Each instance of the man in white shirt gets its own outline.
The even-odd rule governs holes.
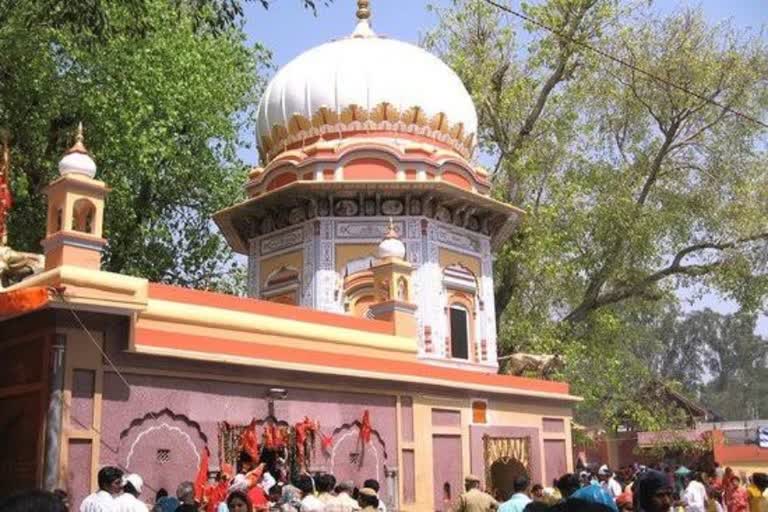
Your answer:
[[[607,465],[602,465],[598,471],[598,478],[600,485],[615,501],[623,492],[622,487],[615,479],[613,473]]]
[[[686,512],[706,512],[706,507],[707,495],[706,488],[700,480],[700,473],[695,473],[688,484],[683,495],[683,500]]]
[[[340,509],[345,512],[352,511],[356,511],[360,510],[359,503],[352,496],[354,489],[354,483],[351,481],[344,481],[339,483],[336,487],[337,494],[336,499],[337,504]]]
[[[124,479],[123,494],[114,499],[114,504],[115,512],[148,512],[148,507],[143,502],[139,500],[139,496],[142,492],[143,480],[138,474],[128,474]]]
[[[98,474],[98,479],[99,491],[88,496],[84,499],[80,506],[80,512],[114,512],[114,497],[118,496],[122,490],[122,481],[123,473],[119,468],[108,466],[101,469]]]
[[[310,476],[305,474],[306,475],[300,475],[297,479],[295,485],[302,493],[301,506],[301,512],[325,512],[325,504],[317,498],[314,493],[314,487],[312,479]]]

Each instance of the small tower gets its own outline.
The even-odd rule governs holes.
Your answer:
[[[377,249],[377,259],[372,268],[374,293],[376,302],[370,307],[370,311],[374,318],[389,321],[394,324],[394,334],[401,336],[413,337],[417,335],[417,324],[415,316],[417,306],[411,302],[411,276],[413,268],[405,258],[405,244],[400,240],[390,217],[389,229]]]
[[[82,122],[78,128],[75,144],[68,150],[58,164],[60,177],[48,185],[44,192],[48,198],[48,211],[46,236],[42,243],[44,251],[47,270],[64,265],[72,265],[96,270],[100,269],[102,251],[107,241],[102,237],[103,229],[104,199],[109,190],[103,182],[95,179],[96,165],[84,144]]]

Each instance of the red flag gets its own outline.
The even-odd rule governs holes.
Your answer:
[[[205,446],[201,455],[200,464],[194,485],[195,491],[195,498],[198,502],[202,502],[204,497],[208,481],[208,474],[210,453],[208,447]]]
[[[332,447],[333,441],[333,435],[321,434],[321,446],[324,452],[329,453],[330,453]]]
[[[2,161],[0,161],[0,242],[1,244],[6,233],[7,225],[7,218],[13,203],[13,199],[10,187],[10,152],[7,140],[4,140],[2,150]]]
[[[241,450],[246,452],[250,456],[254,463],[258,463],[260,458],[258,439],[255,420],[252,420],[251,424],[246,429],[243,433],[241,439]]]
[[[360,438],[366,445],[370,440],[371,435],[372,431],[372,428],[370,420],[369,411],[365,410],[361,421],[360,430]]]

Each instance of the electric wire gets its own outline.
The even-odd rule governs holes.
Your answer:
[[[488,4],[493,6],[500,10],[524,20],[549,32],[560,38],[579,46],[630,69],[651,79],[683,92],[741,118],[768,129],[768,124],[754,117],[736,110],[713,99],[704,95],[691,90],[672,81],[654,74],[619,57],[617,57],[586,42],[578,40],[532,17],[514,10],[494,0],[483,0]]]

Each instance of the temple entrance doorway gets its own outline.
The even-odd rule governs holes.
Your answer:
[[[486,490],[500,502],[505,501],[513,494],[514,481],[521,476],[526,476],[530,478],[530,439],[526,437],[493,437],[486,435],[482,437],[484,442],[484,457]]]
[[[509,460],[499,459],[492,463],[490,469],[490,482],[489,491],[499,502],[506,501],[513,493],[513,485],[515,480],[521,476],[529,476],[528,472],[521,462],[514,460]]]

